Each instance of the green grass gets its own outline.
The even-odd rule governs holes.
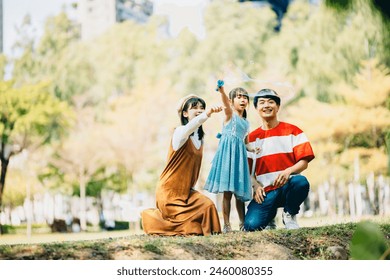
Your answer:
[[[154,254],[163,255],[164,252],[162,242],[161,244],[160,239],[156,239],[145,242],[145,243],[143,247],[145,251],[148,251],[154,253]]]
[[[236,232],[211,236],[166,237],[152,236],[141,234],[134,234],[130,235],[128,230],[121,233],[129,236],[106,237],[102,239],[25,244],[0,245],[0,259],[42,259],[46,260],[53,259],[72,259],[76,260],[83,259],[105,260],[116,259],[194,259],[217,260],[242,259],[257,258],[253,253],[259,252],[265,249],[268,244],[286,251],[286,255],[276,258],[271,253],[269,259],[294,259],[321,260],[338,259],[328,248],[335,246],[345,251],[346,256],[350,259],[350,243],[357,226],[357,223],[341,223],[337,224],[315,227],[306,227],[296,230],[279,229],[270,231],[252,232]],[[380,229],[384,236],[387,243],[390,244],[390,223],[379,223]],[[261,257],[267,258],[267,255]]]

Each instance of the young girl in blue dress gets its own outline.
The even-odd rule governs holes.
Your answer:
[[[246,119],[246,109],[249,103],[249,97],[246,90],[239,87],[231,90],[228,97],[225,92],[222,81],[218,81],[218,89],[224,106],[225,118],[218,148],[213,160],[211,169],[205,184],[205,189],[212,193],[223,193],[223,216],[224,222],[223,233],[231,232],[230,217],[231,201],[233,193],[236,199],[236,206],[240,222],[240,230],[243,230],[243,226],[245,215],[245,202],[252,199],[252,194],[249,167],[247,157],[247,150],[254,152],[252,148],[246,147],[248,143],[247,137],[249,130],[249,123]]]

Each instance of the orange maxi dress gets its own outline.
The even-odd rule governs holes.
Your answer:
[[[183,146],[175,152],[171,143],[168,155],[168,162],[160,177],[156,192],[156,203],[157,209],[146,209],[141,213],[143,230],[148,234],[165,235],[169,236],[180,235],[209,235],[221,232],[220,222],[217,211],[214,204],[208,197],[193,189],[198,179],[200,170],[203,151],[203,144],[198,151],[189,137]]]

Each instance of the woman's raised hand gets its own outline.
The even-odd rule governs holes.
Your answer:
[[[211,115],[211,114],[220,112],[224,109],[222,108],[224,107],[220,106],[216,105],[218,106],[213,106],[209,109],[207,113],[206,113],[209,118]]]

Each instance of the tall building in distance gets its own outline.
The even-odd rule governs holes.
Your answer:
[[[205,39],[206,33],[204,22],[204,11],[212,0],[198,0],[194,1],[188,0],[184,1],[166,0],[159,0],[154,2],[153,13],[158,16],[163,16],[167,18],[167,23],[165,27],[167,31],[168,36],[175,37],[185,28],[186,28],[200,39]]]
[[[143,23],[146,22],[153,12],[153,4],[151,0],[79,0],[78,7],[79,18],[81,29],[81,36],[82,40],[89,40],[103,33],[110,27],[116,23],[125,21],[126,20],[133,20],[139,23]]]
[[[127,20],[133,20],[139,23],[143,23],[147,22],[148,18],[153,14],[153,4],[151,0],[116,0],[116,21],[121,22]]]

